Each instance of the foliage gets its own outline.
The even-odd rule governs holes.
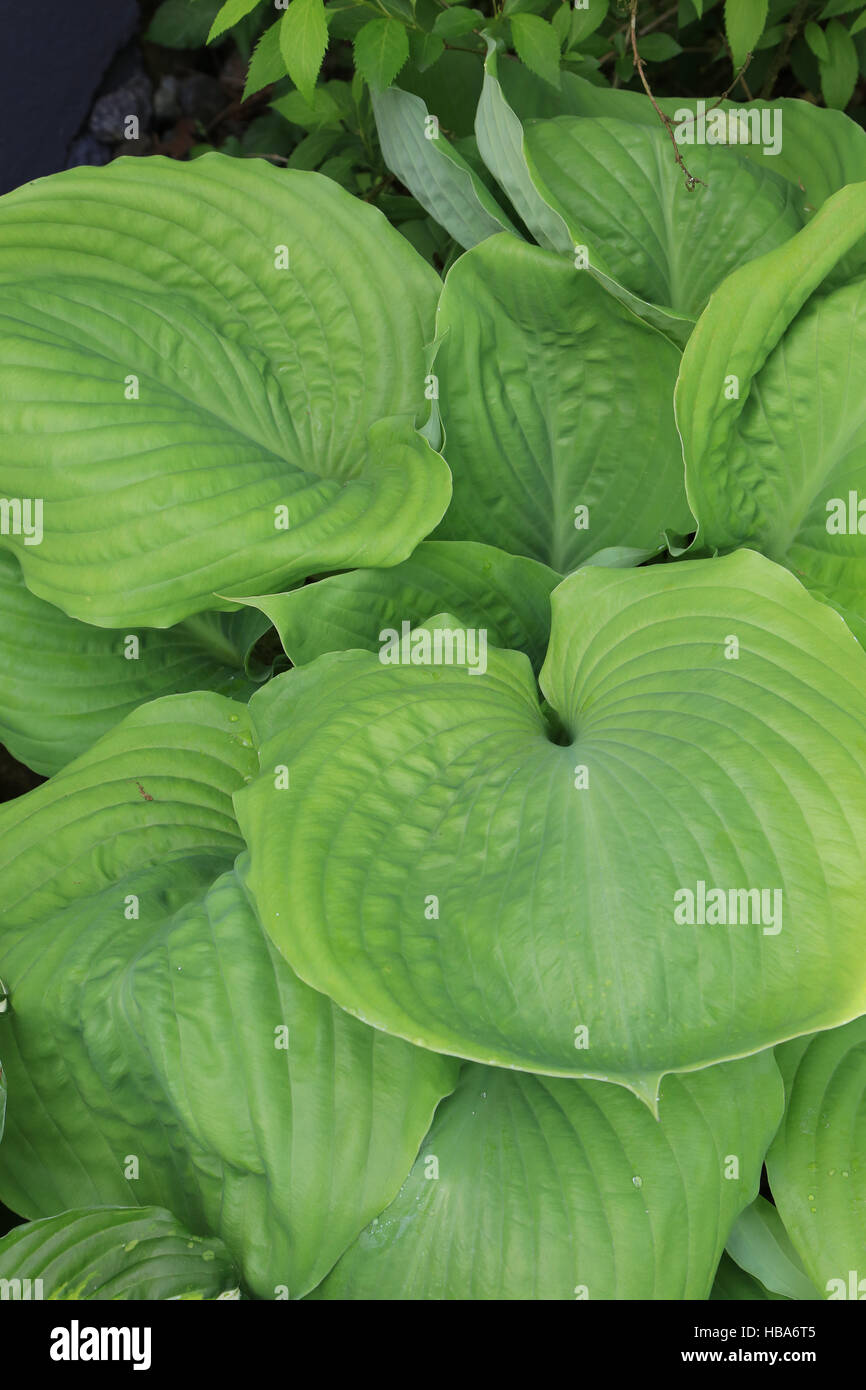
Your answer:
[[[469,127],[461,135],[401,80],[418,48],[411,15],[397,7],[357,28],[362,77],[314,82],[323,38],[310,5],[292,20],[307,47],[303,80],[273,96],[276,119],[339,143],[375,120],[387,166],[423,211],[430,238],[417,250],[367,198],[317,171],[208,152],[188,163],[136,158],[35,181],[0,200],[0,604],[4,616],[1,736],[49,781],[0,809],[0,1199],[25,1221],[0,1242],[2,1287],[42,1279],[48,1298],[832,1299],[862,1296],[866,978],[860,965],[866,866],[866,441],[860,382],[866,362],[866,134],[843,113],[787,98],[716,106],[612,88],[552,60],[544,9],[514,6],[497,17],[518,52],[488,39]],[[732,49],[758,42],[743,25],[781,7],[725,6]],[[475,15],[451,6],[434,37],[471,41]],[[240,2],[211,17],[216,40],[256,11]],[[809,17],[820,62],[839,15]],[[774,1203],[759,1193],[764,1160]]]

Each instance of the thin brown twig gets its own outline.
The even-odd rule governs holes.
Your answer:
[[[687,191],[692,192],[699,183],[706,187],[705,182],[690,172],[681,155],[671,120],[661,109],[655,99],[645,74],[645,66],[638,49],[638,37],[636,33],[638,0],[630,0],[630,34],[633,57],[633,62],[645,91],[653,107],[668,133],[674,150],[676,163],[683,170]]]

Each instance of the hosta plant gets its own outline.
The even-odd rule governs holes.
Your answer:
[[[0,1051],[7,1120],[0,1150],[0,1200],[23,1221],[0,1244],[1,1286],[53,1298],[570,1299],[846,1298],[862,1296],[865,978],[861,945],[866,866],[866,599],[860,505],[864,188],[847,177],[863,153],[841,115],[796,112],[786,162],[772,173],[754,150],[710,150],[707,188],[686,189],[661,132],[628,114],[560,113],[524,127],[499,85],[491,47],[478,141],[503,193],[428,140],[428,191],[468,244],[443,283],[384,217],[321,176],[208,154],[186,167],[148,159],[36,181],[0,202],[0,584],[9,653],[25,648],[0,685],[3,739],[49,780],[0,811]],[[612,226],[607,189],[621,154],[643,219]],[[419,109],[386,92],[377,114],[414,140]]]

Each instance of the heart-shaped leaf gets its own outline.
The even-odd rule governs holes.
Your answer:
[[[213,595],[277,589],[321,570],[394,563],[406,557],[443,515],[451,491],[446,467],[411,425],[424,404],[425,342],[431,337],[439,279],[381,214],[316,174],[211,154],[187,164],[161,159],[116,161],[104,170],[79,169],[27,185],[0,201],[0,453],[0,495],[38,511],[40,535],[3,534],[2,543],[17,550],[29,588],[75,617],[104,626],[168,626],[204,609],[230,606]]]
[[[862,900],[866,885],[866,753],[866,656],[833,612],[810,598],[791,575],[752,552],[722,558],[625,571],[586,566],[554,591],[551,641],[539,682],[549,704],[541,707],[528,659],[516,652],[483,651],[482,634],[423,630],[398,654],[395,647],[326,656],[274,680],[249,704],[263,772],[234,798],[251,857],[250,882],[264,926],[302,978],[366,1021],[428,1047],[497,1065],[619,1081],[653,1101],[661,1074],[741,1056],[819,1026],[848,1021],[866,1008],[862,956]],[[277,790],[274,768],[287,771]]]

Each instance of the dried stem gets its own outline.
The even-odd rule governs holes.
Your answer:
[[[671,120],[661,109],[655,99],[645,74],[645,66],[638,49],[637,24],[638,0],[630,0],[630,37],[634,64],[646,93],[654,109],[668,133],[674,150],[676,162],[683,172],[687,191],[692,192],[699,183],[705,185],[703,181],[689,171],[681,155]]]

